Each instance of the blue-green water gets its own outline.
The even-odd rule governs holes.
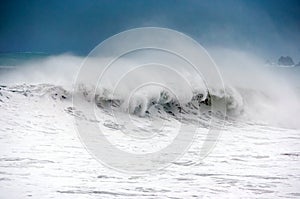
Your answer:
[[[44,53],[22,52],[19,52],[21,53],[1,53],[0,56],[0,66],[5,66],[10,67],[14,66],[14,67],[27,62],[38,59],[42,59],[47,57],[51,55]]]

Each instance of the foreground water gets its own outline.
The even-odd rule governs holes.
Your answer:
[[[0,155],[0,198],[194,198],[230,198],[234,197],[261,198],[300,198],[300,134],[299,130],[278,128],[255,123],[244,123],[240,122],[226,126],[216,147],[210,155],[197,165],[172,164],[165,169],[154,173],[142,175],[133,175],[118,172],[103,166],[90,155],[79,140],[74,124],[74,116],[70,113],[72,102],[61,100],[62,95],[42,96],[28,96],[16,92],[6,91],[2,89],[0,99],[0,144],[1,148]]]

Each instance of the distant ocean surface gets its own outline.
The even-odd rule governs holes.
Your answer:
[[[44,53],[43,53],[21,52],[23,53],[0,53],[0,65],[3,66],[17,66],[25,62],[26,62],[38,59],[42,59],[47,57],[51,55]]]

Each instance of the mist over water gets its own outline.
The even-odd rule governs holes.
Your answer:
[[[259,57],[253,54],[237,50],[216,47],[209,48],[210,55],[215,61],[220,71],[225,84],[228,114],[236,119],[247,121],[248,120],[288,128],[299,128],[299,123],[298,121],[300,109],[299,94],[299,85],[296,79],[291,77],[290,70],[293,70],[293,74],[299,74],[298,68],[285,68],[267,67],[264,57]],[[131,78],[124,79],[120,87],[117,92],[112,86],[119,80],[121,72],[137,66],[140,61],[129,58],[121,59],[110,70],[109,75],[103,79],[97,89],[98,94],[102,97],[121,100],[125,98],[127,92],[132,89],[134,85],[138,84],[140,78],[143,79],[154,76],[168,85],[175,89],[175,96],[170,96],[170,100],[176,96],[180,98],[180,103],[187,103],[192,100],[193,94],[192,90],[201,93],[204,101],[207,96],[207,90],[204,84],[200,78],[190,72],[184,64],[165,56],[164,59],[170,59],[173,67],[177,70],[174,74],[168,73],[168,68],[164,74],[162,66],[148,66],[148,70],[139,70],[135,71],[131,74]],[[69,54],[61,54],[63,55],[49,56],[42,58],[25,61],[17,65],[13,70],[1,72],[1,85],[32,84],[49,84],[60,86],[68,91],[72,93],[75,80],[80,67],[85,58]],[[144,104],[144,113],[149,103],[153,100],[158,101],[164,89],[156,87],[144,88],[135,95],[132,103],[143,100],[137,104],[139,105]],[[185,85],[178,75],[176,78],[176,73],[195,82],[193,85]],[[82,83],[90,89],[92,85],[88,81],[90,77],[87,77],[87,81]],[[103,67],[96,64],[98,60],[94,60],[95,67]],[[140,60],[149,58],[140,55]],[[194,87],[191,91],[187,88],[191,86]],[[134,107],[137,105],[130,105]]]
[[[298,118],[300,105],[299,100],[300,95],[299,90],[300,83],[298,77],[300,73],[300,69],[296,67],[287,68],[283,68],[267,65],[264,58],[256,56],[250,53],[245,52],[238,50],[218,49],[216,50],[212,50],[212,55],[215,59],[221,71],[226,82],[234,86],[242,94],[246,116],[248,112],[250,117],[255,118],[257,121],[266,122],[277,125],[286,127],[299,128],[299,122]]]

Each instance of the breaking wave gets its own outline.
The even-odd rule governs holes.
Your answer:
[[[80,90],[75,93],[71,90],[67,90],[61,86],[57,86],[52,84],[36,84],[32,85],[28,84],[21,84],[17,85],[0,85],[0,90],[1,102],[3,102],[4,98],[8,99],[5,94],[16,94],[24,96],[42,99],[46,97],[54,100],[71,101],[74,94],[81,95],[87,101],[91,103],[95,103],[96,106],[101,109],[109,109],[114,108],[120,111],[128,112],[135,115],[143,117],[147,115],[151,117],[151,108],[155,107],[158,113],[163,112],[175,116],[179,114],[187,114],[198,115],[200,111],[207,111],[211,105],[211,98],[225,98],[227,102],[227,109],[229,113],[242,113],[242,108],[241,99],[237,99],[234,95],[227,94],[232,93],[238,94],[235,91],[227,89],[226,95],[220,96],[211,95],[208,91],[204,93],[203,92],[195,93],[189,101],[183,104],[180,103],[177,98],[172,95],[168,90],[157,90],[158,95],[156,97],[144,95],[135,95],[128,107],[124,109],[125,99],[117,98],[113,97],[112,91],[103,88],[101,91],[94,94],[92,89],[89,89],[82,84]],[[90,96],[93,95],[93,100],[90,102]]]
[[[226,100],[227,119],[246,122],[250,121],[290,128],[299,128],[299,122],[298,118],[300,110],[299,93],[296,86],[288,83],[277,76],[270,72],[265,72],[265,69],[256,67],[251,68],[254,65],[260,65],[252,59],[243,61],[251,65],[251,67],[247,67],[242,70],[238,70],[234,65],[240,66],[241,63],[234,63],[219,65],[225,81],[225,92],[221,89],[216,89],[209,92],[197,78],[193,79],[197,84],[191,86],[194,88],[187,92],[183,83],[172,77],[164,79],[166,85],[171,85],[172,89],[162,87],[153,85],[144,87],[129,95],[123,95],[128,92],[126,86],[130,85],[131,81],[127,81],[128,85],[122,84],[123,87],[117,91],[108,83],[96,88],[87,83],[82,83],[79,88],[74,90],[73,83],[83,58],[70,55],[61,55],[59,56],[51,56],[42,59],[25,62],[11,70],[4,72],[0,70],[1,81],[0,92],[0,103],[9,103],[10,98],[19,95],[41,99],[45,97],[56,100],[72,102],[72,95],[80,95],[84,101],[95,104],[98,109],[119,111],[142,117],[148,117],[166,115],[173,118],[180,118],[185,115],[186,122],[192,122],[198,118],[209,118],[211,115],[211,102],[213,98],[216,103],[220,100]],[[136,77],[144,78],[150,73],[145,74],[138,73]],[[257,78],[258,71],[263,78]],[[192,79],[191,74],[187,74],[187,78]],[[162,77],[166,76],[164,72],[160,72]],[[115,76],[116,74],[121,71],[115,71]]]

